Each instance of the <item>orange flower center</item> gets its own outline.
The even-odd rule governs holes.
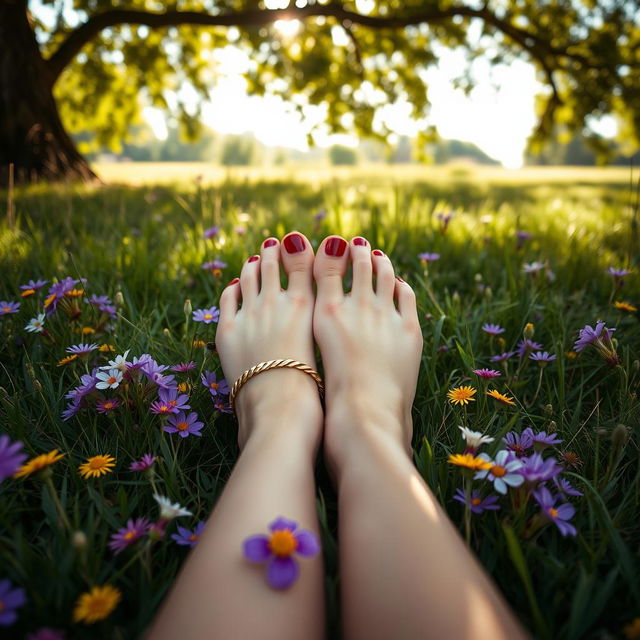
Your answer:
[[[104,409],[111,409],[115,406],[113,402],[109,401],[110,402],[107,402],[103,405]]]
[[[27,297],[32,295],[35,294],[35,289],[26,289],[28,290],[24,290],[21,294],[21,297]]]
[[[558,510],[552,507],[553,508],[549,508],[549,514],[552,518],[556,518],[558,515]]]
[[[213,318],[213,315],[211,314],[205,314],[204,317],[205,320],[209,320]]]
[[[107,379],[107,383],[110,385],[115,383],[116,381],[117,383],[117,378],[113,376],[111,376]]]
[[[176,400],[171,400],[167,403],[172,407],[174,407],[178,404]]]
[[[134,531],[127,531],[123,537],[124,540],[129,541],[130,541],[136,538],[137,537],[137,533]]]
[[[272,533],[268,544],[270,551],[278,557],[285,558],[291,555],[297,547],[297,542],[290,530],[285,529],[283,530],[278,530]]]
[[[181,421],[176,424],[176,427],[179,431],[183,431],[188,430],[189,425],[188,424],[186,421]]]
[[[217,390],[219,386],[220,385],[216,382],[212,382],[211,381],[210,386],[212,389]]]
[[[8,313],[12,311],[12,308],[8,306],[4,306],[6,307],[3,307],[3,312]]]
[[[171,411],[170,407],[167,405],[162,405],[160,408],[160,412],[163,413],[167,413]]]
[[[481,503],[481,499],[477,497],[471,500],[471,504],[474,506],[476,506],[480,504]]]
[[[94,459],[89,462],[89,467],[94,470],[101,469],[106,466],[106,463],[101,459]]]
[[[190,540],[188,541],[194,541],[198,540],[198,535],[194,533],[190,535],[188,539]]]
[[[499,478],[504,476],[507,472],[505,468],[499,465],[493,465],[492,469],[491,467],[491,472],[494,476]]]

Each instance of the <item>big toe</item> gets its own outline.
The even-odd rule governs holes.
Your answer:
[[[329,303],[341,300],[344,296],[343,279],[347,268],[349,257],[349,246],[346,240],[339,236],[329,236],[324,240],[319,248],[315,259],[313,272],[318,292],[318,299],[324,303]]]

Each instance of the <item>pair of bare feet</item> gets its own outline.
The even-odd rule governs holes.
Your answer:
[[[364,429],[373,424],[383,438],[409,451],[412,432],[411,408],[414,397],[422,347],[422,335],[417,316],[415,294],[409,285],[396,276],[390,259],[380,250],[373,250],[366,239],[357,236],[349,242],[338,236],[329,236],[321,244],[315,256],[308,239],[298,232],[291,232],[280,241],[270,237],[262,243],[260,255],[251,256],[243,266],[240,277],[226,287],[220,299],[220,314],[216,342],[226,379],[232,383],[246,370],[263,361],[282,358],[299,360],[316,368],[314,338],[320,350],[325,374],[325,412],[323,416],[316,385],[309,376],[291,369],[272,370],[249,379],[236,398],[236,410],[239,420],[239,444],[243,448],[259,427],[263,415],[282,415],[278,429],[303,438],[314,456],[317,451],[324,430],[324,450],[326,463],[336,473],[357,448]],[[350,262],[352,266],[351,291],[345,294],[343,280]],[[287,289],[281,289],[281,266],[288,277]]]

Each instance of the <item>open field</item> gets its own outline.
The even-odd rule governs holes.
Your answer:
[[[639,212],[627,169],[539,169],[514,172],[496,169],[397,167],[268,171],[189,166],[120,164],[96,167],[105,180],[121,183],[103,187],[40,187],[16,190],[16,224],[0,223],[0,433],[22,443],[28,459],[57,449],[65,455],[44,474],[0,477],[0,577],[25,590],[26,602],[5,637],[18,638],[43,626],[64,630],[70,638],[136,638],[149,622],[189,551],[175,542],[176,522],[166,524],[166,536],[143,535],[117,555],[108,544],[130,518],[159,519],[154,491],[186,506],[193,514],[177,522],[191,531],[208,516],[237,458],[236,423],[201,382],[200,372],[222,373],[217,355],[205,345],[215,341],[215,324],[198,323],[184,310],[186,298],[195,310],[217,305],[222,289],[266,238],[298,228],[316,247],[327,234],[362,235],[392,258],[398,274],[415,288],[425,345],[413,416],[415,461],[420,473],[527,628],[538,638],[568,640],[622,638],[640,613],[640,361],[640,263]],[[195,369],[175,375],[204,424],[201,437],[176,438],[149,408],[159,392],[150,378],[132,368],[124,385],[100,392],[91,385],[95,368],[128,351],[127,361],[148,353],[160,366],[195,361]],[[466,449],[458,424],[496,438],[482,450],[493,458],[530,428],[537,437],[535,449],[545,460],[555,459],[554,473],[498,495],[490,480],[469,480],[448,457]],[[336,495],[320,459],[317,472],[330,636],[339,637]],[[79,596],[95,585],[110,584],[123,596],[105,620],[89,625],[73,616]],[[500,510],[476,514],[452,497],[467,482],[483,498],[495,495]],[[544,483],[557,505],[570,503],[576,510],[564,531],[535,497]],[[83,478],[78,467],[96,454],[114,456],[115,466],[102,477]],[[475,400],[464,407],[452,405],[446,394],[463,385],[476,389]],[[583,328],[601,321],[600,335],[577,352],[574,346]],[[82,342],[107,346],[66,361],[69,346]],[[129,466],[147,452],[157,457],[150,472],[132,472]],[[20,286],[39,277],[49,282],[22,298]],[[43,333],[24,328],[38,313],[45,313]],[[488,383],[473,371],[492,367],[501,375]],[[534,444],[512,455],[532,465]],[[529,356],[543,350],[556,357],[543,366]],[[491,388],[512,399],[513,405],[485,395]],[[505,331],[492,337],[483,326],[497,322]],[[78,400],[73,391],[82,383],[88,386]],[[610,275],[608,268],[629,270],[628,275]],[[86,303],[92,296],[107,296],[109,301]],[[203,233],[214,225],[220,229],[209,239]],[[579,493],[570,495],[560,478]],[[217,259],[226,266],[202,266]]]

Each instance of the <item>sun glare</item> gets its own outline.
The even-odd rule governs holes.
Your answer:
[[[279,34],[287,38],[291,38],[295,36],[298,32],[301,25],[300,20],[295,19],[291,20],[285,19],[274,21],[274,27]]]

